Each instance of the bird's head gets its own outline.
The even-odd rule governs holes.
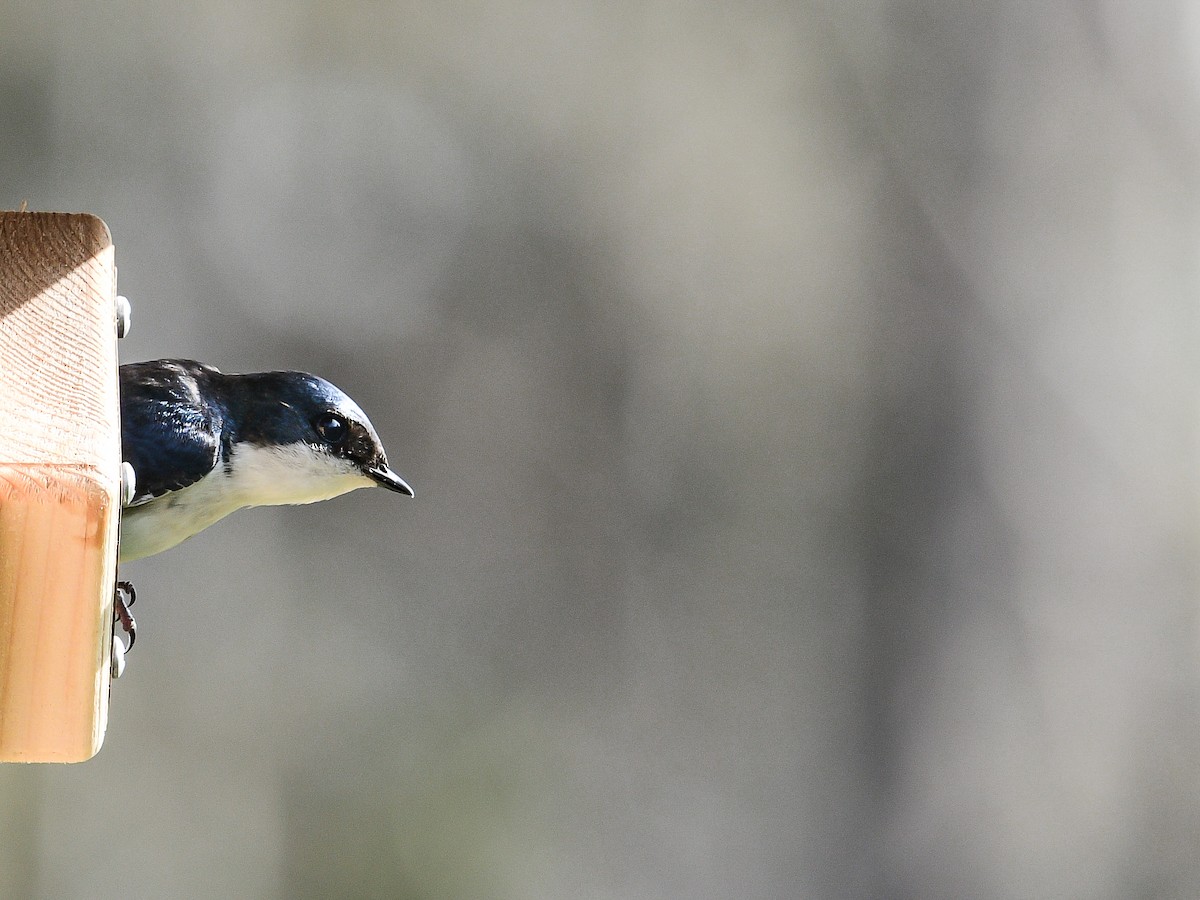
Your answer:
[[[414,491],[390,468],[381,441],[367,416],[355,402],[331,382],[303,372],[270,372],[231,377],[227,412],[231,421],[231,452],[227,470],[249,496],[247,505],[315,502],[362,487],[376,485],[411,497]]]

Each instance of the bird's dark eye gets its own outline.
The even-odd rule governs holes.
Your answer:
[[[314,428],[323,440],[334,447],[342,443],[348,435],[349,429],[347,422],[342,416],[332,412],[327,412],[318,417],[314,422]]]

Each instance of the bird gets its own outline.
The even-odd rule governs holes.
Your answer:
[[[362,409],[334,384],[314,375],[293,370],[229,375],[210,365],[187,359],[163,359],[120,365],[121,456],[134,470],[133,498],[121,511],[118,547],[121,564],[166,551],[237,510],[255,506],[304,504],[332,498],[361,487],[378,486],[411,497],[414,490],[392,470],[377,432]]]
[[[125,563],[166,551],[237,510],[253,506],[305,504],[335,497],[361,487],[378,486],[412,497],[413,489],[390,468],[380,438],[367,416],[351,398],[330,382],[305,372],[289,371],[231,374],[191,359],[163,359],[122,365],[119,370],[122,459],[133,471],[133,490],[121,509],[117,561]],[[117,679],[125,669],[125,655],[134,645],[138,628],[130,610],[137,596],[131,581],[117,581],[114,593],[114,623],[120,623],[128,642],[112,641],[111,676]]]

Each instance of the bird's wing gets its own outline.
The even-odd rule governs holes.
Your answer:
[[[122,457],[135,469],[136,493],[131,505],[136,506],[199,481],[217,466],[220,450],[220,413],[204,402],[196,387],[195,376],[202,367],[181,360],[121,365]]]

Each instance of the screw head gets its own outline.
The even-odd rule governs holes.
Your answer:
[[[134,498],[136,490],[136,474],[131,464],[127,462],[122,462],[121,469],[121,503],[122,507],[128,507]]]
[[[126,649],[120,638],[114,634],[112,645],[112,650],[110,666],[110,677],[114,680],[120,678],[124,671],[126,666],[126,659],[125,655]]]
[[[118,338],[124,338],[129,332],[131,325],[131,304],[125,296],[119,295],[116,298],[116,329]]]

